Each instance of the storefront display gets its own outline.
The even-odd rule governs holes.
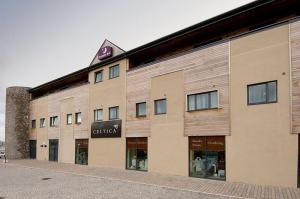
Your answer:
[[[86,165],[88,164],[88,139],[76,139],[75,144],[75,164],[79,164]]]
[[[189,137],[189,159],[190,163],[189,170],[190,176],[197,177],[215,179],[225,179],[225,136],[196,136],[194,137]]]
[[[147,171],[148,169],[147,149],[147,138],[127,138],[126,141],[127,155],[126,168],[129,169]]]

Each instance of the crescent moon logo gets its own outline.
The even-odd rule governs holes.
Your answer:
[[[105,54],[107,52],[107,48],[103,48],[102,52]]]

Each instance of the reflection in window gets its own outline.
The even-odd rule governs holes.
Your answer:
[[[79,113],[75,113],[75,123],[77,124],[81,124],[82,121],[81,116],[81,112],[77,112]]]
[[[114,78],[119,77],[119,65],[116,65],[109,68],[109,77],[110,79]]]
[[[40,121],[40,128],[44,128],[46,126],[46,122],[45,118],[41,118]]]
[[[58,121],[59,123],[58,118],[58,116],[52,116],[54,117],[50,117],[50,125],[51,127],[58,126]]]
[[[259,104],[263,104],[277,102],[277,81],[270,81],[272,82],[261,83],[252,85],[248,85],[248,104],[250,105]]]
[[[155,108],[155,113],[156,115],[161,114],[166,114],[167,110],[167,108],[166,99],[162,99],[158,100],[155,100],[155,104],[154,102]]]
[[[73,124],[72,123],[72,114],[67,114],[67,125]]]
[[[116,107],[110,107],[109,110],[109,120],[118,119],[119,119],[119,107],[118,106]]]
[[[210,109],[217,108],[218,106],[218,98],[217,91],[210,91],[212,92],[200,93],[196,94],[188,95],[188,111],[192,111],[206,109]]]
[[[146,171],[148,170],[148,166],[147,149],[147,138],[128,138],[126,139],[127,157],[126,165],[127,169],[139,170]]]
[[[136,106],[136,115],[137,117],[141,117],[146,116],[146,102],[141,102],[143,103],[137,103]]]
[[[189,137],[189,146],[190,172],[190,176],[197,177],[215,179],[225,179],[225,136],[204,136],[198,137]]]
[[[95,83],[101,82],[103,79],[103,71],[102,70],[100,71],[95,72]]]
[[[103,110],[101,109],[97,109],[95,110],[94,111],[94,121],[102,121],[103,119]]]

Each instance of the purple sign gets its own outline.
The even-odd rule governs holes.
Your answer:
[[[112,51],[113,51],[112,47],[108,46],[106,46],[102,48],[101,47],[98,53],[98,59],[101,60],[112,56]]]

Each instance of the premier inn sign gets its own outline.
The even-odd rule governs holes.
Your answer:
[[[112,47],[108,46],[106,46],[102,48],[101,47],[98,53],[98,59],[101,60],[108,58],[112,56],[113,51]]]
[[[91,127],[91,138],[98,138],[115,137],[121,137],[121,127],[122,121],[120,120],[112,120],[112,121],[94,122]]]

